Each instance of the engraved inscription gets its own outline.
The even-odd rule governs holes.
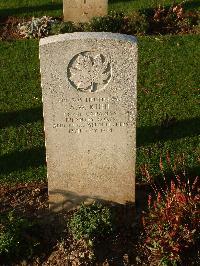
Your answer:
[[[117,102],[120,102],[120,99],[113,97],[81,97],[77,98],[73,98],[69,99],[63,98],[59,101],[60,106],[62,106],[62,110],[63,114],[62,119],[58,119],[54,118],[53,127],[56,128],[63,128],[67,129],[68,133],[75,133],[79,134],[85,132],[95,132],[93,133],[101,132],[113,132],[115,128],[121,128],[130,126],[134,123],[133,118],[134,114],[133,111],[127,111],[119,117],[117,114],[116,108],[113,108]]]
[[[76,89],[83,92],[94,92],[103,90],[107,86],[111,79],[112,73],[111,64],[109,58],[101,54],[93,52],[86,51],[74,56],[69,63],[67,71],[68,79],[71,85]]]

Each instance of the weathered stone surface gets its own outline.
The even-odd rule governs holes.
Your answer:
[[[107,15],[108,9],[108,0],[63,0],[63,7],[64,21],[83,22],[87,22],[93,17],[98,16],[102,16]]]
[[[137,46],[136,39],[131,36],[108,33],[73,33],[54,36],[41,39],[40,44],[40,54],[41,74],[46,145],[47,167],[50,205],[53,210],[58,210],[64,208],[72,208],[84,201],[88,201],[96,199],[118,203],[135,202],[135,168],[136,146],[136,92],[137,70]]]

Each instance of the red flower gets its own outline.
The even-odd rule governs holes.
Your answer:
[[[180,192],[176,192],[176,193],[175,197],[177,202],[182,204],[186,204],[187,203],[187,199],[185,195],[184,194]]]

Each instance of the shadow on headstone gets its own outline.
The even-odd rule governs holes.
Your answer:
[[[69,191],[58,189],[53,190],[49,191],[50,197],[49,206],[50,204],[50,212],[64,211],[71,210],[78,208],[81,204],[90,204],[93,202],[99,202],[103,204],[103,205],[107,205],[112,210],[113,214],[120,214],[117,219],[117,223],[121,224],[121,222],[125,226],[127,226],[134,222],[135,218],[135,204],[128,202],[125,204],[120,204],[116,202],[106,200],[97,195],[96,196],[84,195],[80,195],[77,193]]]

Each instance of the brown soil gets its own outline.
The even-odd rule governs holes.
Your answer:
[[[137,232],[138,228],[120,226],[112,237],[102,239],[96,243],[94,250],[88,247],[84,241],[75,241],[71,235],[67,230],[67,221],[72,214],[73,213],[67,213],[51,214],[48,209],[47,183],[29,183],[27,184],[20,184],[9,186],[2,185],[0,189],[0,214],[7,213],[14,210],[17,215],[33,220],[39,221],[39,226],[37,230],[37,237],[41,243],[41,247],[34,255],[31,259],[12,259],[8,261],[0,257],[1,265],[9,266],[10,265],[23,266],[28,265],[32,266],[63,265],[99,265],[107,266],[111,265],[115,266],[120,265],[146,265],[136,255]],[[94,255],[95,259],[90,259]],[[118,217],[122,217],[120,213]]]
[[[19,18],[15,17],[8,17],[1,20],[0,21],[0,40],[7,40],[7,41],[11,40],[22,39],[22,37],[17,29],[17,25],[20,23],[24,22],[24,19]]]

